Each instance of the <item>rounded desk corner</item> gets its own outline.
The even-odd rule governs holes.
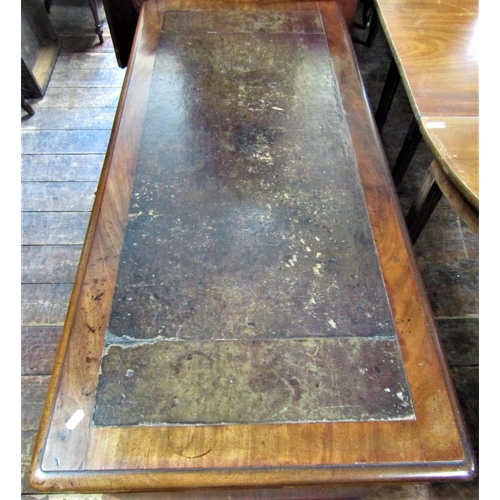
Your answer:
[[[31,465],[28,474],[28,482],[32,488],[41,494],[53,493],[51,494],[76,492],[72,480],[60,472],[56,471],[44,471],[38,462]]]
[[[35,490],[40,491],[51,491],[49,478],[46,472],[42,470],[38,461],[31,464],[28,474],[28,482]]]
[[[471,447],[465,449],[465,456],[463,460],[459,462],[456,468],[456,472],[454,475],[453,479],[446,479],[446,481],[468,482],[472,481],[476,479],[478,475],[478,469],[477,460],[475,456],[474,452]]]
[[[472,481],[477,478],[478,474],[478,470],[477,461],[472,452],[469,458],[465,460],[466,471],[466,475],[464,479],[467,481]]]

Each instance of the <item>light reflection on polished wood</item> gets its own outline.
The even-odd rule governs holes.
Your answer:
[[[479,211],[479,117],[423,117],[421,121],[424,138],[429,145],[435,157],[441,166],[445,174],[456,189]]]
[[[335,3],[238,3],[238,9],[309,9],[318,7],[323,18],[333,64],[339,84],[376,246],[415,407],[416,419],[411,421],[357,422],[302,424],[97,428],[90,425],[105,330],[110,309],[137,156],[163,9],[168,8],[197,9],[228,8],[228,2],[148,0],[143,7],[125,82],[60,344],[37,439],[30,474],[33,487],[50,491],[134,491],[214,487],[248,487],[367,483],[400,481],[465,480],[474,476],[474,461],[445,360],[437,336],[431,312],[406,232],[402,232],[403,220],[364,92],[346,26]],[[72,431],[65,424],[77,410],[83,410],[85,416]]]

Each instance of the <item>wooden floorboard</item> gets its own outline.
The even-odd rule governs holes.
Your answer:
[[[57,283],[61,284],[74,282],[76,271],[82,248],[82,245],[47,245],[31,246],[27,245],[22,247],[21,252],[21,284],[48,283]]]
[[[22,139],[22,148],[23,154],[87,154],[104,153],[106,150],[110,133],[106,130],[27,130],[23,132]]]
[[[61,50],[44,98],[31,100],[36,113],[32,118],[21,110],[21,300],[21,473],[21,493],[28,499],[34,491],[26,481],[26,473],[47,389],[81,251],[125,73],[117,64],[113,46],[105,21],[104,11],[99,1],[99,10],[105,33],[104,45],[99,45],[87,0],[54,0],[50,16],[61,41]],[[41,498],[48,498],[45,494],[36,497]]]
[[[22,326],[46,326],[63,325],[71,292],[72,287],[71,283],[60,284],[47,283],[43,284],[21,284],[21,308],[22,306],[21,318]]]
[[[43,211],[47,212],[66,211],[90,211],[94,200],[94,194],[97,186],[97,182],[26,182],[22,183],[22,211]]]
[[[51,182],[60,181],[98,181],[104,159],[104,154],[72,155],[74,154],[53,154],[47,155],[34,154],[30,155],[23,155],[21,162],[21,181],[28,181]]]
[[[89,129],[98,130],[102,129],[107,130],[111,128],[113,121],[115,112],[113,107],[104,108],[100,107],[92,108],[81,108],[76,107],[72,108],[47,108],[45,113],[39,113],[28,120],[22,121],[21,126],[23,130],[41,130],[60,129],[65,126],[67,130],[76,130]]]
[[[21,326],[21,375],[51,375],[55,356],[62,330],[62,326],[41,326],[37,327]]]
[[[21,215],[21,245],[43,245],[47,244],[52,245],[68,245],[83,244],[90,216],[90,212],[23,212]]]
[[[86,495],[56,494],[38,494],[27,484],[26,475],[41,410],[71,291],[80,251],[85,237],[95,190],[104,158],[125,71],[118,67],[111,39],[100,0],[98,4],[104,31],[104,45],[99,45],[87,0],[54,0],[50,17],[61,40],[61,49],[45,98],[31,101],[37,113],[32,117],[21,111],[22,156],[21,161],[22,196],[21,231],[22,280],[21,357],[22,428],[21,443],[21,491],[23,499],[66,500],[131,500],[148,496],[113,495],[97,493]],[[420,237],[415,250],[437,320],[457,390],[475,446],[478,440],[478,279],[478,237],[464,226],[453,211],[442,200]],[[366,500],[385,499],[478,499],[478,481],[471,484],[407,485],[368,489],[365,493],[350,497]],[[354,44],[373,110],[381,91],[390,59],[388,47],[380,30],[371,49]],[[397,94],[382,137],[390,164],[395,159],[412,112],[401,88]],[[424,147],[420,147],[408,175],[399,192],[403,208],[407,205],[430,159]],[[228,493],[205,495],[199,492],[195,497],[181,493],[165,494],[149,498],[228,498]],[[274,493],[261,494],[257,498],[279,498]],[[232,498],[251,498],[240,493]],[[367,33],[357,29],[360,38]]]
[[[68,88],[56,87],[54,88],[49,88],[46,93],[45,98],[38,103],[37,109],[49,107],[54,108],[97,108],[116,107],[120,92],[119,88],[113,87],[109,89],[105,87],[80,87]]]
[[[36,431],[21,431],[21,491],[25,500],[24,494],[34,492],[34,491],[29,484],[26,477],[26,472],[29,466],[30,460],[35,438],[36,438]]]
[[[51,87],[56,88],[60,87],[65,88],[69,85],[76,86],[86,86],[94,88],[99,87],[110,88],[110,86],[114,85],[119,89],[123,80],[122,74],[113,69],[104,69],[100,67],[94,67],[96,68],[83,69],[79,69],[77,73],[72,68],[57,70],[59,71],[53,73],[51,80]]]
[[[50,377],[48,376],[33,376],[27,375],[22,377],[21,392],[22,415],[21,426],[22,431],[36,431],[38,427],[38,423],[41,415]]]
[[[57,66],[54,70],[53,74],[56,75],[60,72],[69,71],[93,70],[100,71],[107,70],[116,71],[116,59],[115,54],[110,52],[92,53],[77,53],[63,52],[58,56]],[[110,82],[113,83],[113,78]]]

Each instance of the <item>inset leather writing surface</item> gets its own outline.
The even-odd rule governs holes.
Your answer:
[[[97,396],[98,409],[94,415],[94,425],[149,425],[166,423],[194,424],[304,422],[378,420],[404,420],[413,418],[413,409],[400,366],[399,350],[395,340],[355,338],[289,339],[215,342],[159,342],[134,345],[111,344],[103,358],[101,383]]]
[[[166,11],[158,48],[107,335],[93,419],[95,426],[195,423],[194,424],[414,419],[412,404],[366,210],[340,96],[319,12],[242,12]]]

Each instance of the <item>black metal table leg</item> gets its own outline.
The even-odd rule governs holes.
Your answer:
[[[400,184],[409,166],[419,144],[422,138],[422,136],[418,126],[418,122],[414,116],[406,135],[401,149],[395,164],[392,170],[392,175],[394,183],[396,187]]]
[[[361,44],[368,47],[371,47],[377,31],[379,23],[377,12],[373,0],[364,0],[364,4],[362,14],[362,20],[361,24],[355,24],[359,28],[365,29],[369,28],[368,34],[366,40],[362,40],[356,37],[353,37],[353,42]]]
[[[375,8],[376,7],[372,7],[371,18],[369,22],[369,31],[367,37],[366,43],[365,43],[367,47],[371,47],[376,34],[378,29],[379,21],[377,12]]]
[[[381,132],[386,120],[390,108],[396,91],[401,78],[396,64],[394,58],[392,58],[387,76],[378,106],[375,115],[375,121],[379,131]]]
[[[364,0],[362,1],[363,5],[362,17],[363,19],[362,24],[362,28],[365,29],[369,26],[371,18],[371,15],[374,9],[373,0]]]

